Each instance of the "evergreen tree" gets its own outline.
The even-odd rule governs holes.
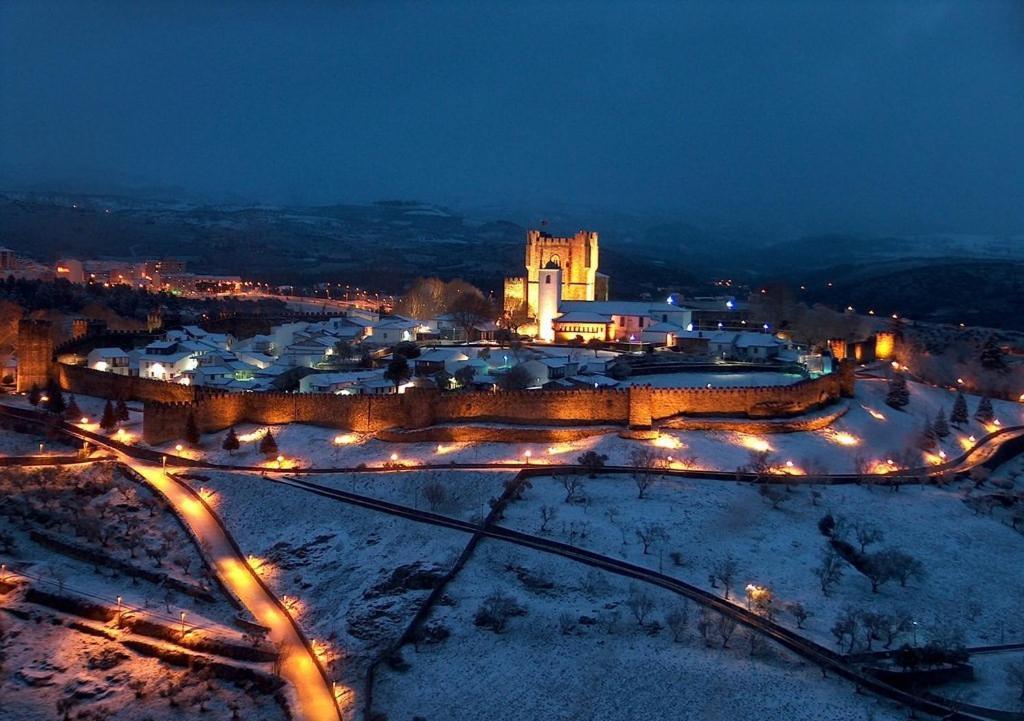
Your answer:
[[[222,447],[223,449],[228,451],[232,456],[234,451],[240,447],[240,443],[233,427],[231,427],[223,442]]]
[[[47,399],[45,406],[48,411],[56,415],[63,415],[66,409],[66,403],[61,389],[56,380],[50,380],[47,384],[47,392],[46,390]]]
[[[69,397],[68,405],[64,416],[69,420],[76,421],[82,417],[82,412],[76,401],[75,397],[72,393]]]
[[[994,413],[991,401],[987,396],[983,396],[979,402],[974,418],[984,424],[991,423],[994,419]]]
[[[901,409],[909,404],[910,398],[906,380],[901,374],[895,374],[890,377],[888,385],[888,391],[886,399],[886,404],[896,409]]]
[[[966,401],[962,391],[958,391],[953,406],[950,416],[950,423],[955,426],[960,427],[968,423],[968,409]]]
[[[933,429],[936,437],[941,440],[946,438],[950,435],[951,431],[944,412],[940,410],[935,419]]]
[[[929,416],[926,416],[919,441],[920,448],[925,451],[934,451],[937,446],[937,437],[934,428],[934,424]]]
[[[107,400],[100,421],[100,428],[108,432],[108,433],[114,430],[117,425],[117,421],[113,406],[109,400]]]
[[[269,458],[278,454],[278,446],[271,432],[268,430],[261,439],[259,446],[259,451],[265,456]]]
[[[130,419],[129,411],[123,398],[118,398],[115,408],[115,414],[119,421],[129,421]]]
[[[187,419],[184,434],[185,439],[191,446],[197,446],[200,441],[200,435],[194,415],[190,410]]]
[[[990,335],[986,340],[982,347],[979,360],[982,366],[986,369],[1005,373],[1009,370],[1005,360],[1003,349],[999,345],[994,336]]]
[[[40,402],[41,398],[41,392],[37,384],[33,384],[30,389],[28,396],[28,400],[32,406],[38,406]]]
[[[411,376],[411,372],[406,358],[400,355],[395,355],[388,365],[385,371],[384,378],[392,382],[397,392],[400,386],[407,381]]]

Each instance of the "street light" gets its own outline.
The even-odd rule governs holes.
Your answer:
[[[185,633],[185,622],[186,614],[185,610],[180,612],[181,628],[181,636],[183,640]]]
[[[530,459],[532,455],[531,449],[530,451],[529,449],[524,452],[525,461],[527,465],[530,463]]]

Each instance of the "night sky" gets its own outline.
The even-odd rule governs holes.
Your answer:
[[[328,203],[411,197],[459,206],[562,203],[756,223],[782,222],[812,230],[1024,232],[1024,2],[977,0],[941,2],[710,2],[706,3],[178,2],[103,3],[8,0],[0,3],[0,183],[4,189],[36,186],[102,189],[145,187],[181,188],[200,194],[276,203]]]

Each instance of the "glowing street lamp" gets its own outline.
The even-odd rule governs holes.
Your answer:
[[[524,453],[525,461],[527,465],[530,463],[530,459],[532,455],[532,454],[531,450],[527,449]]]
[[[181,637],[184,638],[186,631],[185,625],[186,613],[185,611],[180,611],[181,633]]]
[[[176,452],[180,453],[183,449],[183,445],[179,443],[175,445],[175,448]]]
[[[390,456],[390,461],[393,462],[397,462],[399,457],[397,453],[392,453]]]
[[[284,458],[282,455],[278,455],[276,459],[277,464],[277,468],[280,469],[284,460]]]

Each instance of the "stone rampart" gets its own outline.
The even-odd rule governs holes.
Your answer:
[[[193,401],[197,389],[186,385],[136,377],[131,377],[58,362],[55,367],[58,380],[63,389],[78,394],[114,399],[168,402],[178,402]]]
[[[189,413],[193,414],[201,432],[215,432],[243,422],[266,424],[302,423],[366,433],[400,429],[417,429],[452,423],[478,427],[490,422],[517,426],[624,426],[692,416],[699,417],[775,418],[796,416],[829,404],[840,397],[840,380],[835,374],[786,386],[715,389],[662,389],[646,387],[614,389],[585,389],[558,391],[471,392],[445,393],[436,390],[414,389],[396,396],[272,393],[230,393],[161,383],[191,397],[160,398],[144,397],[141,392],[150,393],[149,384],[136,389],[135,396],[145,399],[144,438],[150,444],[181,438]],[[499,429],[473,440],[520,440]],[[77,373],[69,385],[81,387],[79,381],[95,381],[89,373]],[[432,436],[431,440],[471,440],[453,434]]]

